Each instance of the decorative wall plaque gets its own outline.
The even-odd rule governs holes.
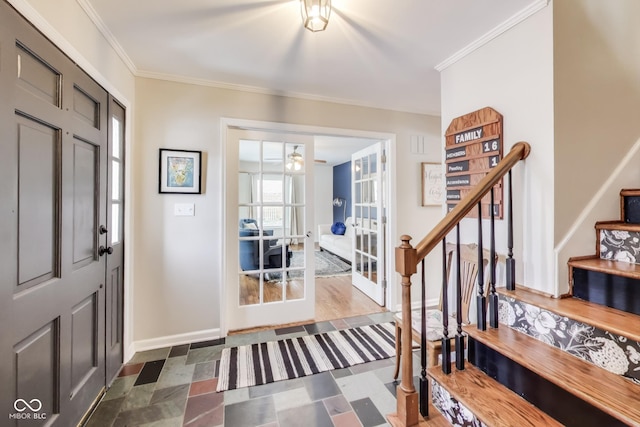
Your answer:
[[[446,204],[449,211],[455,207],[491,169],[495,167],[502,158],[503,152],[503,116],[489,106],[469,114],[453,119],[446,131],[445,158],[446,167],[445,172]],[[494,203],[491,207],[489,194],[482,199],[482,218],[490,218],[490,209],[494,210],[495,218],[503,219],[503,179],[494,188]],[[474,209],[469,213],[468,217],[477,217],[478,210]]]

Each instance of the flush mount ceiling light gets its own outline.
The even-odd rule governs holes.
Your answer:
[[[300,0],[302,17],[305,28],[313,32],[322,31],[326,29],[329,19],[331,11],[331,0]]]
[[[304,164],[304,160],[302,155],[296,151],[299,146],[295,145],[292,153],[287,156],[287,160],[286,167],[288,170],[292,170],[292,169],[297,171],[301,170]]]

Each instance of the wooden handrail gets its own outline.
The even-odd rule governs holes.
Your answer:
[[[525,159],[530,154],[530,145],[525,142],[519,142],[514,145],[506,156],[473,188],[471,192],[464,197],[462,201],[441,220],[415,247],[417,255],[416,263],[418,263],[424,259],[434,247],[438,245],[448,234],[472,209],[477,207],[477,205],[486,194],[520,161]]]
[[[448,234],[482,199],[520,160],[524,160],[530,154],[530,145],[525,142],[517,142],[509,152],[473,189],[457,206],[453,209],[414,247],[410,243],[411,237],[407,235],[401,236],[402,244],[396,248],[396,272],[402,276],[402,330],[410,332],[412,327],[411,312],[411,276],[417,272],[417,266]],[[413,383],[412,334],[409,332],[402,334],[400,346],[402,353],[402,373],[401,382],[397,388],[397,413],[389,415],[388,419],[393,426],[413,426],[418,424],[418,397]],[[464,348],[464,343],[459,332],[460,342],[456,342],[456,349]],[[463,363],[463,352],[457,353]],[[423,322],[423,338],[425,326]]]

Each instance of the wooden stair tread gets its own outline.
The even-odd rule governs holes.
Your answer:
[[[502,325],[498,328],[481,331],[474,327],[464,327],[465,332],[476,340],[506,356],[520,365],[530,370],[550,382],[562,388],[595,407],[629,425],[640,426],[640,387],[624,377],[609,372],[597,366],[510,328]]]
[[[624,336],[632,340],[640,342],[640,316],[635,314],[626,312],[598,304],[575,298],[564,298],[558,299],[545,296],[528,290],[518,286],[515,291],[509,291],[504,288],[499,288],[495,290],[501,294],[539,307],[555,313],[615,334]]]
[[[630,223],[620,220],[613,220],[611,221],[600,221],[596,222],[595,226],[596,230],[622,230],[627,231],[640,232],[640,224]]]
[[[595,255],[593,256],[572,258],[568,261],[568,265],[577,268],[595,271],[608,274],[618,275],[640,280],[640,264],[636,264],[618,261],[613,261],[602,259]]]
[[[428,375],[440,384],[457,400],[475,414],[478,419],[489,426],[529,426],[533,427],[544,426],[561,426],[561,424],[523,398],[485,374],[478,368],[467,362],[463,371],[456,370],[454,364],[451,374],[447,375],[443,373],[440,366],[428,368]]]

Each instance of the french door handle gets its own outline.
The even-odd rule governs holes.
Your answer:
[[[306,233],[306,237],[309,237],[307,238],[311,237],[312,233],[313,232],[309,231]]]
[[[103,225],[102,224],[99,228],[99,234],[106,234],[108,231],[108,229]]]
[[[101,246],[99,248],[99,255],[102,256],[106,253],[106,254],[110,254],[109,255],[113,253],[113,248],[110,246],[107,247]]]

